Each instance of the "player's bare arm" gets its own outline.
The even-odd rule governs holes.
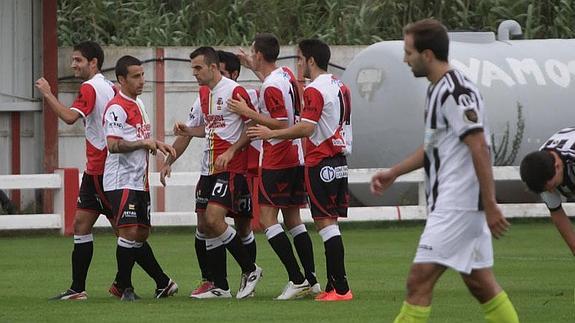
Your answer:
[[[380,195],[392,185],[397,177],[423,167],[424,155],[424,150],[423,145],[405,159],[391,168],[384,170],[380,170],[373,175],[371,180],[370,187],[372,194]]]
[[[148,149],[153,154],[155,154],[158,148],[156,144],[156,140],[152,139],[148,139],[133,141],[127,141],[119,138],[111,137],[107,137],[107,145],[109,153],[125,153],[135,151],[141,149]]]
[[[81,116],[77,111],[72,110],[65,106],[52,94],[50,85],[45,78],[42,77],[36,81],[35,85],[42,94],[50,107],[58,116],[63,121],[68,124],[72,124],[76,122]]]
[[[164,154],[164,156],[170,156],[170,155],[174,157],[176,156],[176,152],[174,148],[170,145],[160,141],[156,140],[156,146],[158,150]]]
[[[261,114],[254,110],[249,108],[247,103],[242,96],[238,94],[236,99],[229,99],[227,103],[228,103],[228,109],[233,112],[240,115],[244,116],[250,119],[271,129],[280,129],[289,127],[287,121],[283,121],[275,119],[265,115]]]
[[[187,136],[178,136],[172,145],[175,151],[175,155],[170,155],[172,154],[167,155],[163,165],[160,171],[160,181],[164,187],[166,185],[165,178],[171,176],[171,166],[183,153],[187,148],[192,138],[193,137]]]
[[[261,125],[257,125],[249,128],[247,134],[252,140],[261,139],[267,140],[268,139],[294,139],[308,137],[313,134],[315,128],[315,124],[303,120],[293,126],[288,128],[272,130],[265,126]]]
[[[573,231],[573,227],[571,221],[566,214],[563,208],[559,208],[558,210],[552,211],[550,213],[552,221],[571,251],[574,256],[575,254],[575,232]]]
[[[475,131],[465,136],[463,141],[469,148],[472,158],[475,170],[479,183],[482,201],[486,216],[487,223],[494,237],[499,238],[506,232],[510,224],[505,218],[498,206],[495,197],[495,191],[489,147],[485,140],[483,131]]]
[[[185,124],[180,122],[176,122],[173,128],[174,135],[178,136],[197,137],[204,137],[205,135],[205,126],[189,127]]]

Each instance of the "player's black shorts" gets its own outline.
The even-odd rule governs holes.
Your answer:
[[[244,175],[227,172],[220,173],[208,176],[201,176],[196,187],[196,212],[203,211],[207,208],[208,203],[215,203],[229,210],[227,216],[234,217],[246,217],[250,218],[252,214],[250,191],[246,179]],[[230,182],[230,176],[234,178]]]
[[[111,206],[103,191],[103,175],[91,175],[84,172],[83,175],[78,198],[77,203],[77,209],[87,211],[93,213],[103,214],[110,219],[114,217],[111,210]]]
[[[304,166],[297,166],[289,168],[273,170],[271,169],[262,169],[260,175],[259,193],[258,198],[260,205],[266,205],[279,208],[296,207],[306,207],[307,197],[305,192],[304,175]]]
[[[121,189],[119,190],[107,191],[106,195],[111,204],[115,222],[117,227],[122,228],[120,227],[135,226],[133,225],[149,227],[151,226],[150,215],[150,193],[147,191],[142,191],[126,189]]]
[[[347,211],[349,203],[348,182],[348,169],[345,156],[341,155],[336,156],[323,159],[318,165],[305,168],[305,181],[307,192],[309,197],[311,214],[313,218],[330,217],[347,217]]]

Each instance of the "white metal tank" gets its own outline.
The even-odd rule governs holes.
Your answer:
[[[450,33],[450,64],[467,74],[479,87],[486,103],[488,121],[494,140],[495,161],[497,165],[518,165],[525,154],[537,148],[558,129],[575,125],[575,39],[517,40],[508,40],[508,32],[519,33],[518,24],[512,21],[505,21],[500,27],[497,40],[494,33],[482,32]],[[350,87],[352,98],[352,119],[354,131],[353,153],[349,160],[350,168],[388,167],[404,158],[423,142],[423,120],[425,95],[428,84],[427,78],[415,78],[410,69],[403,61],[403,41],[383,41],[370,46],[358,54],[347,67],[341,79]],[[353,188],[354,195],[367,204],[371,204],[364,189]]]

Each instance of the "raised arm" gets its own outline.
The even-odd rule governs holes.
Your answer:
[[[50,85],[45,78],[42,77],[36,81],[35,84],[38,89],[42,94],[44,98],[50,107],[58,116],[63,121],[68,124],[73,124],[81,117],[80,113],[65,106],[52,94]]]

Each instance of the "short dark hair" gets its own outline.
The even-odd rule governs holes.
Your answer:
[[[101,47],[96,42],[90,41],[85,41],[74,45],[73,50],[75,51],[79,51],[82,55],[84,57],[89,61],[95,58],[97,59],[97,66],[98,70],[101,70],[104,60],[104,53]]]
[[[200,55],[204,56],[204,62],[208,65],[214,64],[219,65],[219,60],[218,55],[216,51],[213,47],[207,46],[201,46],[203,47],[199,47],[192,52],[190,54],[190,59],[193,59]]]
[[[404,29],[404,35],[413,35],[414,46],[418,52],[422,52],[427,49],[431,50],[437,59],[441,61],[447,62],[449,53],[449,39],[446,27],[439,21],[431,18],[427,18],[407,25]]]
[[[219,50],[217,51],[219,62],[223,64],[224,62],[226,71],[231,74],[232,72],[237,71],[239,75],[241,70],[241,66],[239,58],[233,53],[227,51]]]
[[[118,60],[116,64],[115,69],[116,78],[119,80],[119,76],[127,77],[128,71],[128,67],[131,66],[136,65],[141,66],[142,62],[138,59],[134,57],[129,55],[124,55],[126,56],[123,56],[119,59]]]
[[[279,55],[280,48],[279,41],[275,35],[271,33],[260,33],[255,36],[254,41],[254,48],[256,52],[261,52],[266,62],[272,63],[276,61]]]
[[[523,159],[520,166],[520,175],[522,180],[532,192],[539,193],[545,191],[544,185],[555,176],[555,159],[551,152],[546,150],[541,151],[537,151],[527,154]]]
[[[324,42],[318,39],[304,39],[299,42],[298,46],[302,54],[306,60],[312,56],[320,69],[327,71],[330,58],[331,54],[329,46]]]

